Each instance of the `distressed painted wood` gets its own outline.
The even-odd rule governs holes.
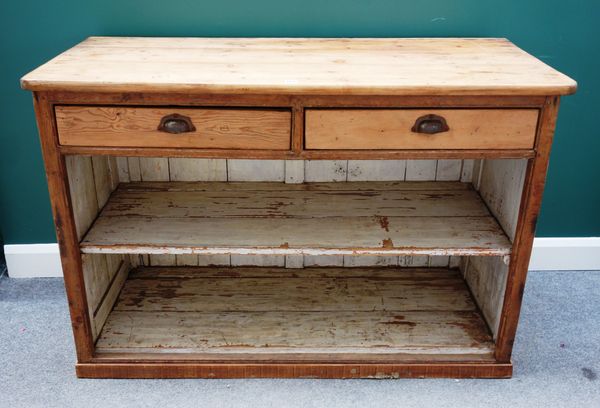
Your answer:
[[[495,338],[497,337],[503,303],[508,272],[508,267],[503,261],[502,257],[491,257],[487,258],[479,257],[467,257],[463,266],[463,273],[465,280],[469,286],[470,290]]]
[[[527,161],[516,159],[484,159],[479,162],[477,168],[478,173],[473,175],[475,184],[487,206],[496,218],[509,238],[514,242],[517,226],[517,221],[520,213],[519,208],[522,201],[522,194],[526,175]],[[463,259],[462,268],[465,279],[485,318],[495,337],[497,337],[504,300],[505,290],[509,268],[502,257],[493,257],[486,259],[479,257],[472,257]]]
[[[404,180],[405,178],[406,166],[406,160],[349,160],[347,166],[347,181],[385,181]]]
[[[93,222],[98,213],[98,201],[91,157],[85,156],[67,156],[65,160],[71,199],[71,203],[73,210],[73,216],[78,238],[81,239]]]
[[[283,39],[261,38],[234,39],[210,38],[159,38],[91,37],[22,78],[21,83],[24,88],[37,91],[48,90],[133,92],[224,93],[242,94],[255,93],[277,94],[356,95],[534,95],[567,94],[575,91],[576,83],[515,46],[505,39],[466,39],[456,38],[416,39]]]
[[[332,109],[307,109],[305,116],[305,144],[307,149],[453,149],[533,149],[538,115],[538,110],[534,109],[523,110],[515,109],[496,110],[474,109],[443,110],[439,109],[420,110],[352,109],[348,110]],[[419,118],[431,114],[443,117],[448,125],[448,130],[433,135],[421,133],[412,130]]]
[[[117,164],[118,178],[120,182],[128,182],[133,181],[130,179],[129,170],[129,165],[128,158],[126,157],[115,157],[116,162]]]
[[[222,254],[210,255],[202,254],[198,256],[198,266],[226,266],[231,265],[231,256],[228,254]]]
[[[254,190],[224,191],[232,186],[205,185],[215,190],[199,192],[161,190],[159,185],[146,184],[147,191],[118,189],[82,242],[82,251],[89,253],[108,252],[120,253],[147,252],[158,254],[183,254],[187,253],[277,255],[305,254],[309,255],[382,254],[396,255],[403,254],[445,255],[456,254],[504,255],[510,252],[509,242],[474,190],[453,190],[459,185],[448,182],[448,190],[406,190],[385,189],[386,183],[369,183],[369,190],[350,190],[352,184],[347,182],[342,190],[335,190],[335,185],[314,185],[315,192],[310,185],[305,185],[309,190],[289,190],[264,191],[260,182]],[[273,188],[272,184],[263,188]]]
[[[349,267],[379,266],[397,266],[399,262],[398,256],[355,256],[343,255],[343,265]]]
[[[202,159],[180,158],[169,158],[169,179],[172,181],[227,181],[227,162],[223,159]]]
[[[302,255],[286,255],[285,258],[285,267],[288,268],[303,268],[304,266],[304,256]]]
[[[454,185],[449,185],[447,189],[424,190],[420,189],[386,190],[383,184],[372,182],[369,189],[353,189],[347,184],[343,190],[336,190],[334,186],[320,185],[308,186],[309,190],[262,190],[261,183],[253,183],[254,189],[247,186],[245,190],[236,191],[232,190],[224,191],[217,183],[213,183],[215,189],[203,191],[143,191],[129,190],[125,187],[117,190],[101,213],[101,217],[129,216],[174,218],[187,216],[192,218],[211,217],[298,217],[307,218],[352,216],[363,217],[398,217],[402,216],[433,217],[482,217],[489,216],[489,212],[477,192],[469,189],[454,190]]]
[[[332,160],[309,160],[305,162],[305,182],[338,182],[347,180],[347,172],[348,162],[343,160],[334,161]]]
[[[102,208],[106,203],[113,190],[113,182],[109,165],[109,161],[107,156],[92,156],[91,158],[92,162],[93,176],[96,193],[98,208]]]
[[[132,271],[98,342],[98,352],[136,348],[149,350],[192,349],[208,353],[231,354],[247,352],[276,354],[315,353],[396,354],[428,354],[434,350],[436,354],[490,355],[493,348],[490,335],[459,274],[448,270],[427,271],[417,270],[401,271],[390,269],[335,269],[331,270],[307,269],[291,273],[284,269],[244,268],[216,269],[171,269],[151,268]],[[243,322],[245,329],[240,331],[236,322]]]
[[[380,217],[347,217],[297,218],[252,218],[232,217],[210,218],[176,218],[100,217],[81,243],[81,251],[85,253],[111,253],[192,254],[285,255],[295,254],[320,255],[469,255],[495,256],[508,255],[512,246],[493,217],[387,217],[388,230],[382,229]]]
[[[304,182],[305,176],[305,165],[304,161],[300,160],[285,160],[285,183],[300,183]],[[262,181],[268,181],[266,180],[259,180]]]
[[[254,160],[232,159],[227,161],[227,166],[228,180],[237,182],[242,181],[275,181],[280,182],[285,180],[285,162],[282,160]]]
[[[509,237],[514,240],[519,212],[527,164],[527,160],[514,159],[492,160],[487,159],[482,161],[481,174],[478,182],[480,195],[486,203],[488,207],[497,219]]]
[[[285,255],[274,255],[268,254],[264,255],[244,254],[231,254],[230,260],[231,266],[276,266],[281,267],[285,266]]]
[[[113,276],[103,295],[103,297],[100,303],[94,312],[93,319],[94,328],[97,335],[101,332],[108,317],[110,312],[111,312],[128,276],[130,265],[121,259],[116,269],[109,269],[109,271],[114,271]],[[116,256],[112,255],[107,257],[107,259],[112,258],[116,258]]]
[[[140,181],[169,181],[170,176],[169,173],[169,165],[168,158],[155,158],[143,157],[139,158],[140,176]]]
[[[154,266],[167,266],[176,265],[176,255],[174,254],[166,254],[163,253],[159,254],[150,254],[149,257],[149,265]],[[143,252],[145,251],[141,251],[139,252]]]
[[[239,182],[217,183],[193,182],[138,182],[124,183],[119,186],[120,191],[139,192],[209,192],[213,191],[236,192],[242,192],[247,193],[251,191],[279,192],[298,191],[320,191],[324,192],[341,191],[356,191],[368,193],[377,193],[379,189],[387,191],[425,191],[438,192],[468,190],[472,190],[472,186],[468,183],[454,182],[406,181],[408,182],[396,181],[392,182],[362,182],[342,183],[320,182],[297,184],[286,184],[279,182]]]
[[[304,255],[304,266],[306,267],[323,266],[327,267],[332,266],[344,266],[344,256],[336,255]]]
[[[450,181],[461,180],[461,174],[463,163],[461,160],[437,160],[435,179],[439,181]]]
[[[408,181],[420,181],[435,180],[437,165],[437,160],[409,160],[406,164],[406,168],[405,179]]]
[[[140,160],[144,158],[134,157],[129,157],[128,160],[129,179],[131,182],[140,181],[141,181],[141,173]],[[146,167],[146,172],[151,171],[151,169],[147,168]]]

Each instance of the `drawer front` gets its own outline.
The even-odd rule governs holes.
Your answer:
[[[538,109],[336,109],[307,109],[305,116],[305,149],[533,149],[538,117]]]
[[[291,145],[291,112],[287,110],[261,109],[174,108],[59,106],[55,110],[60,144],[78,146],[143,147],[245,149],[289,150]]]

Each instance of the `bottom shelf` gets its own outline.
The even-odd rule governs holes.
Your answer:
[[[96,343],[96,354],[116,358],[134,358],[150,362],[165,360],[271,362],[388,362],[493,362],[494,345],[490,332],[458,271],[449,269],[351,268],[310,268],[306,269],[197,267],[143,267],[132,270]]]

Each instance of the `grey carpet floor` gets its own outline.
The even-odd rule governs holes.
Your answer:
[[[496,407],[600,407],[600,271],[592,272],[532,272],[529,276],[519,330],[514,353],[515,373],[511,380],[197,380],[78,380],[74,374],[74,352],[62,279],[34,279],[20,280],[1,278],[0,283],[0,407],[103,407],[328,407]]]

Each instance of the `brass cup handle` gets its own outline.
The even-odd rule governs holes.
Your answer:
[[[192,132],[196,131],[196,129],[189,117],[175,113],[175,114],[166,115],[162,118],[158,127],[158,131],[164,132],[172,134],[178,134]]]
[[[417,133],[430,134],[434,134],[448,131],[449,129],[445,119],[441,116],[433,114],[429,114],[417,118],[417,119],[414,125],[411,129],[411,131]]]

